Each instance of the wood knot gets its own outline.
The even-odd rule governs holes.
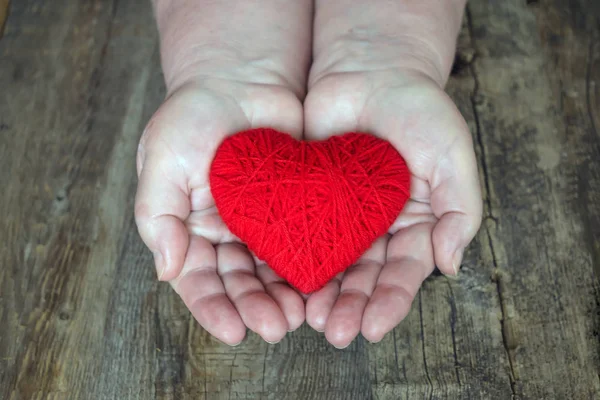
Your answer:
[[[53,215],[60,215],[64,214],[68,211],[70,203],[69,201],[67,189],[65,188],[61,188],[55,193],[54,198],[52,204],[52,211]]]
[[[451,75],[454,76],[461,75],[465,73],[473,62],[476,56],[476,50],[470,47],[457,49],[451,71]]]
[[[65,311],[61,311],[59,314],[59,319],[64,321],[72,319],[71,318],[71,316],[69,312]]]

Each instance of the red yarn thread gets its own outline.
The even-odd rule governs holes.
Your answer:
[[[210,170],[210,182],[212,194],[221,217],[232,233],[239,237],[258,258],[266,262],[275,272],[305,294],[321,288],[337,274],[352,265],[371,245],[375,239],[386,233],[403,208],[410,195],[410,174],[403,158],[388,142],[367,134],[349,133],[322,141],[299,141],[286,134],[270,129],[256,129],[238,133],[225,139],[218,149]]]

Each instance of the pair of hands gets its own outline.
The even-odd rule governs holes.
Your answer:
[[[139,181],[135,213],[141,237],[153,253],[160,280],[168,281],[180,296],[199,324],[215,337],[230,345],[241,343],[248,327],[270,343],[277,342],[305,321],[317,331],[324,331],[328,342],[339,348],[347,347],[360,332],[370,342],[378,342],[405,317],[420,286],[436,265],[445,274],[456,275],[465,249],[480,227],[482,207],[477,168],[470,134],[464,120],[437,80],[414,68],[322,73],[311,71],[307,95],[302,99],[292,87],[261,83],[260,76],[248,81],[201,75],[187,80],[171,92],[149,123],[141,138],[137,161]],[[411,198],[387,235],[378,239],[359,261],[318,291],[308,296],[299,293],[253,255],[228,230],[218,215],[209,187],[209,169],[217,147],[225,137],[238,131],[257,127],[272,127],[304,139],[320,139],[350,131],[368,132],[389,141],[405,159],[412,174]]]

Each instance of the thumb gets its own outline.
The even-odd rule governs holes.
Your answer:
[[[189,242],[189,234],[183,222],[190,213],[190,206],[189,195],[185,190],[186,185],[182,185],[181,171],[177,169],[172,160],[149,151],[140,164],[141,172],[135,200],[135,218],[141,238],[153,254],[159,279],[168,281],[177,277],[183,267]]]
[[[471,138],[463,120],[455,129],[464,130],[457,135],[457,139],[449,150],[446,156],[441,158],[437,166],[434,170],[434,177],[430,182],[432,190],[431,195],[431,208],[438,219],[432,234],[435,262],[442,273],[457,275],[462,260],[464,250],[477,233],[481,224],[482,214],[482,200],[476,161]]]

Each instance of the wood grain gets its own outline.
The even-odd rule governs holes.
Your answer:
[[[0,230],[0,399],[343,399],[600,399],[600,99],[600,8],[595,1],[471,0],[448,91],[469,123],[476,148],[485,203],[484,226],[467,252],[459,279],[434,275],[426,281],[405,321],[381,342],[373,345],[360,338],[344,351],[329,346],[322,335],[304,325],[276,345],[268,345],[252,333],[235,349],[222,345],[200,328],[168,285],[156,283],[150,255],[139,239],[133,218],[136,146],[142,128],[164,97],[153,13],[147,0],[116,1],[26,0],[13,2],[0,49],[0,180],[2,184]]]
[[[5,24],[9,12],[10,0],[0,0],[0,39],[2,38]]]

